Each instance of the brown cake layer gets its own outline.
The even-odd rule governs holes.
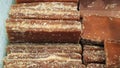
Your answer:
[[[100,63],[104,63],[105,61],[105,57],[104,50],[84,50],[83,53],[83,57],[84,63],[98,63],[96,62]]]
[[[57,59],[51,59],[52,57],[48,59],[38,59],[40,60],[36,59],[38,60],[33,59],[29,60],[31,59],[27,60],[23,60],[13,59],[8,59],[4,61],[4,67],[7,68],[22,68],[20,67],[25,68],[85,68],[85,65],[81,64],[81,60],[77,60],[67,59],[68,60],[61,58],[62,59],[58,58],[59,59],[55,58]]]
[[[39,43],[46,42],[44,43],[49,42],[51,43],[56,42],[61,43],[59,42],[74,43],[78,43],[81,37],[80,34],[81,36],[81,23],[79,21],[75,21],[61,20],[44,20],[28,19],[9,19],[5,22],[7,22],[6,25],[8,36],[10,42],[35,42]]]
[[[54,44],[31,44],[25,43],[27,44],[23,43],[15,43],[13,44],[9,44],[7,47],[7,51],[8,55],[10,53],[82,53],[82,49],[80,44],[66,44],[68,43],[64,44],[56,44],[58,43]]]
[[[78,0],[16,0],[17,3],[25,3],[38,2],[78,2]]]
[[[106,64],[107,68],[120,68],[120,41],[118,40],[106,40],[104,44],[105,46],[106,60]]]
[[[78,53],[52,53],[54,54],[50,53],[10,53],[12,54],[8,54],[7,58],[10,59],[34,59],[47,58],[53,56],[61,57],[71,59],[79,59],[80,60],[81,59],[81,55]]]
[[[104,63],[105,61],[105,53],[103,49],[103,47],[91,45],[84,45],[84,46],[83,50],[84,48],[83,55],[83,60],[85,64],[90,63]]]
[[[48,19],[52,20],[50,19],[55,20],[80,20],[80,14],[78,10],[77,12],[77,5],[76,3],[72,3],[58,2],[39,2],[41,3],[36,3],[22,4],[17,4],[12,6],[9,13],[9,17],[14,18],[30,19],[41,19],[50,20]]]
[[[81,16],[89,16],[93,15],[104,16],[112,17],[116,17],[120,18],[120,12],[119,14],[120,7],[119,9],[120,5],[120,1],[118,0],[80,0],[80,7],[81,11],[80,12]]]
[[[91,63],[92,64],[88,64],[87,67],[88,68],[105,68],[105,64],[103,64]]]
[[[111,18],[104,16],[88,16],[84,17],[83,21],[84,27],[82,37],[84,39],[95,41],[100,42],[102,42],[106,39],[111,39],[120,40],[120,30],[119,32],[120,28],[119,26],[120,24],[120,18],[116,18],[110,17]]]

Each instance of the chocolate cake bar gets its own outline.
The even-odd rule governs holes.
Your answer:
[[[8,36],[10,42],[24,42],[43,43],[45,42],[50,43],[61,43],[59,42],[66,43],[78,43],[81,37],[80,34],[81,36],[81,22],[77,21],[60,20],[44,20],[28,19],[9,19],[5,22],[7,22],[6,25]]]
[[[38,2],[78,2],[78,0],[16,0],[17,3],[25,3]]]
[[[80,0],[80,9],[81,9],[80,13],[82,17],[85,16],[89,16],[93,15],[102,16],[115,17],[120,18],[120,12],[119,14],[120,8],[119,9],[120,5],[120,1],[118,0]]]
[[[119,26],[120,24],[120,18],[115,18],[109,17],[111,18],[104,16],[88,16],[84,17],[83,21],[84,27],[83,31],[82,38],[85,39],[98,42],[102,42],[106,39],[111,39],[120,40],[120,30],[119,32],[120,28]]]
[[[105,64],[99,64],[95,63],[91,63],[87,65],[87,68],[105,68]]]
[[[80,60],[81,59],[81,55],[78,53],[52,53],[54,54],[50,53],[10,53],[12,54],[8,54],[7,57],[9,59],[34,59],[47,58],[53,56],[62,57],[62,58],[75,59],[79,59]]]
[[[33,59],[29,60],[31,59],[26,60],[24,59],[25,60],[13,59],[6,59],[4,62],[4,67],[7,68],[22,68],[20,67],[25,68],[85,68],[85,65],[81,64],[81,60],[77,60],[67,59],[60,58],[62,59],[58,58],[52,59],[52,56],[51,58],[45,59],[38,59],[40,60],[36,59],[38,60]]]
[[[105,54],[103,53],[105,53],[102,47],[90,45],[84,45],[83,58],[83,60],[85,64],[92,63],[104,63],[105,61]]]
[[[118,40],[106,40],[104,44],[105,44],[105,48],[106,58],[106,64],[107,68],[120,68],[120,41]],[[120,37],[120,36],[119,35],[119,37]]]
[[[9,17],[14,18],[30,19],[38,19],[53,20],[80,20],[80,14],[78,10],[77,12],[77,5],[76,3],[72,3],[58,2],[39,2],[41,3],[36,3],[18,4],[12,6],[9,13]]]
[[[67,44],[68,43],[64,44],[56,44],[58,43],[54,44],[56,43],[52,44],[33,44],[25,43],[27,44],[23,43],[13,43],[12,45],[12,43],[8,45],[7,48],[7,54],[12,53],[82,53],[82,49],[80,44],[69,44],[71,43]]]

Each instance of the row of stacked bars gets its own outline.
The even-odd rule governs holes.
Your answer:
[[[17,2],[22,4],[16,4],[12,5],[12,6],[9,13],[9,17],[10,17],[7,21],[6,25],[8,36],[10,43],[7,48],[7,56],[4,61],[4,67],[7,68],[22,68],[20,67],[27,68],[120,68],[120,41],[119,43],[120,37],[120,26],[119,28],[120,22],[120,1],[118,0],[79,0],[81,1],[75,0],[16,0]],[[80,8],[80,11],[76,10]],[[82,17],[82,23],[80,22]],[[80,40],[80,45],[79,43]]]
[[[5,22],[7,22],[6,25],[8,36],[10,43],[7,48],[7,56],[4,61],[4,68],[85,68],[85,66],[86,65],[82,64],[82,58],[81,53],[82,55],[82,49],[80,44],[79,43],[81,32],[81,22],[79,22],[80,18],[80,15],[78,9],[77,11],[77,0],[75,0],[76,2],[36,2],[28,3],[16,4],[12,5],[9,13],[9,17],[11,17]],[[22,2],[29,1],[31,0],[17,0],[17,2]],[[57,0],[53,0],[55,1]]]

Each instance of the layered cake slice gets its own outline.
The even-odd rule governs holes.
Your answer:
[[[79,59],[80,60],[81,59],[81,55],[78,53],[10,53],[12,54],[8,54],[6,58],[11,59],[37,59],[44,58],[42,59],[47,58],[53,56],[62,57],[62,58],[75,59]]]
[[[75,3],[58,2],[41,2],[37,3],[31,3],[27,4],[29,3],[25,4],[27,3],[21,4],[16,4],[12,6],[9,13],[9,17],[14,18],[30,19],[38,19],[53,20],[80,20],[80,14],[78,10],[77,12],[77,4]]]
[[[105,63],[105,55],[104,48],[99,46],[91,45],[84,45],[84,46],[83,50],[84,48],[83,53],[83,60],[85,64],[94,63]]]
[[[67,59],[59,57],[52,56],[47,58],[42,59],[44,58],[40,59],[5,59],[4,62],[4,67],[7,68],[22,68],[20,67],[25,68],[85,68],[85,65],[81,64],[81,60],[75,59]]]
[[[5,68],[11,67],[13,68],[17,67],[18,68],[23,67],[27,68],[31,67],[38,68],[40,67],[45,68],[43,67],[47,68],[45,67],[50,68],[57,68],[55,67],[60,68],[65,68],[65,67],[69,68],[76,67],[74,68],[79,67],[81,68],[84,67],[82,68],[86,67],[82,64],[81,55],[77,53],[52,53],[54,54],[50,53],[52,54],[48,53],[30,53],[32,54],[28,53],[10,53],[12,54],[7,54],[9,55],[5,58],[4,63]]]
[[[12,53],[82,53],[82,49],[80,44],[68,44],[70,43],[66,44],[33,44],[25,43],[27,44],[23,43],[13,43],[12,45],[12,43],[8,45],[7,48],[7,54]]]
[[[44,43],[45,42],[50,43],[61,43],[59,42],[66,43],[78,43],[81,37],[81,22],[77,21],[60,20],[44,20],[28,19],[9,19],[6,21],[6,25],[9,41],[12,42],[25,42]]]

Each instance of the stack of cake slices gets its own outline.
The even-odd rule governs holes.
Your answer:
[[[4,59],[4,68],[120,68],[120,0],[16,0],[16,4],[13,4],[10,9],[9,13],[9,17],[6,21],[6,28],[8,36],[9,42],[9,43],[6,49],[7,53],[7,55]]]
[[[80,12],[77,10],[78,6],[78,1],[76,0],[31,0],[16,0],[16,3],[18,4],[13,4],[10,9],[9,16],[9,17],[6,22],[6,27],[8,35],[9,41],[10,42],[7,47],[7,57],[5,57],[4,62],[4,68],[85,68],[85,66],[86,65],[82,64],[82,55],[81,57],[82,51],[82,47],[79,43],[79,41],[81,38],[81,31],[82,29],[80,19]]]

